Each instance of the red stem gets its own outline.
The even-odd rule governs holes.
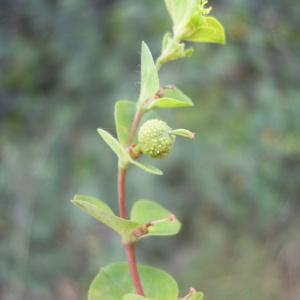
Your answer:
[[[142,286],[141,281],[138,274],[136,258],[135,251],[135,244],[131,242],[130,242],[125,245],[126,254],[127,252],[128,261],[130,272],[134,286],[135,286],[136,292],[139,295],[144,296],[144,292]],[[119,168],[118,181],[118,190],[119,214],[121,218],[127,219],[126,202],[126,171],[127,170]]]
[[[143,115],[143,111],[139,110],[137,110],[135,114],[134,118],[132,122],[130,131],[127,143],[127,144],[129,147],[132,142],[138,126],[141,119]]]
[[[143,296],[145,295],[142,287],[141,280],[140,280],[137,268],[136,258],[135,251],[135,244],[133,243],[128,243],[125,247],[127,254],[130,271],[131,275],[136,291],[137,294]]]
[[[130,242],[125,245],[125,249],[127,254],[129,267],[132,280],[137,294],[143,296],[145,295],[142,286],[140,278],[138,273],[137,266],[135,250],[135,243]],[[119,168],[118,177],[118,194],[119,214],[121,218],[127,219],[126,202],[126,169]],[[134,117],[131,127],[130,132],[127,143],[129,147],[132,142],[135,134],[139,123],[142,117],[143,113],[142,111],[137,111]]]
[[[121,218],[123,218],[127,219],[126,202],[126,169],[121,169],[120,167],[118,175],[118,198],[119,214]]]

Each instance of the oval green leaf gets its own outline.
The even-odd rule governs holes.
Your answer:
[[[153,221],[162,220],[166,220],[162,222],[154,225],[152,225],[148,228],[149,232],[141,237],[154,236],[163,236],[174,235],[178,233],[181,227],[181,223],[177,219],[173,220],[168,220],[171,214],[172,213],[159,204],[155,202],[150,200],[143,199],[136,202],[133,207],[131,213],[131,220],[138,223],[145,224]]]
[[[193,42],[215,43],[222,44],[222,45],[226,44],[226,40],[224,27],[222,25],[216,18],[212,17],[208,16],[210,17],[203,17],[204,19],[203,25],[199,26],[199,27],[192,35],[185,39],[185,40]]]
[[[78,207],[93,217],[97,220],[109,227],[118,233],[122,237],[123,241],[129,241],[131,238],[133,230],[140,226],[140,224],[135,222],[123,219],[118,217],[114,213],[108,205],[102,201],[94,197],[83,195],[75,195],[71,202]]]
[[[129,293],[135,293],[135,290],[132,281],[127,263],[115,263],[106,267],[102,268],[91,284],[88,295],[88,300],[121,300],[123,296]],[[147,297],[157,300],[177,300],[178,296],[178,287],[176,281],[167,273],[161,270],[148,266],[138,265],[138,269],[144,291]]]
[[[135,112],[136,108],[136,104],[134,102],[126,100],[121,100],[117,102],[116,101],[114,115],[115,119],[115,123],[118,139],[123,146],[127,146],[127,143],[130,131],[131,125]]]
[[[131,159],[125,148],[109,133],[106,131],[100,128],[98,128],[97,131],[102,138],[106,143],[113,151],[117,156],[119,159],[120,164],[122,167],[126,165],[130,160]]]
[[[171,108],[186,107],[190,107],[194,105],[191,99],[183,93],[183,92],[176,88],[165,88],[163,91],[164,94],[163,97],[156,99],[150,102],[146,109],[161,108]]]
[[[159,169],[154,166],[141,163],[135,160],[131,159],[130,162],[130,163],[143,170],[151,174],[156,175],[163,175],[163,172]]]
[[[149,98],[153,97],[155,94],[159,89],[159,79],[158,72],[156,67],[151,53],[148,47],[145,42],[142,42],[141,57],[141,82],[140,93],[138,103],[140,105],[146,100]]]

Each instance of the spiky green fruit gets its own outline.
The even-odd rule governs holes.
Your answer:
[[[171,132],[172,130],[164,121],[156,119],[152,119],[144,123],[141,127],[138,134],[138,144],[141,152],[153,158],[162,158],[171,152],[175,141],[175,136]]]

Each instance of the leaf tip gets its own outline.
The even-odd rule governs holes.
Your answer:
[[[148,46],[146,42],[144,41],[142,41],[141,45],[141,49],[142,53],[145,51],[151,54],[152,55]]]
[[[78,197],[78,195],[75,195],[70,201],[73,205],[77,206],[78,204],[78,200],[79,202]]]
[[[163,171],[159,170],[158,170],[153,174],[160,176],[162,176],[164,174]]]
[[[70,201],[72,202],[75,201],[78,196],[76,193]]]
[[[70,200],[71,203],[76,206],[80,208],[81,208],[84,202],[85,202],[82,195],[77,194],[75,195],[74,195],[73,199]]]
[[[103,129],[99,128],[97,128],[97,133],[100,135],[102,135],[103,131]]]

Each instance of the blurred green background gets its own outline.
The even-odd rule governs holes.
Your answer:
[[[164,177],[156,177],[133,168],[128,183],[129,205],[136,199],[144,197],[156,200],[175,212],[185,225],[177,237],[143,239],[138,250],[139,261],[160,267],[170,272],[179,282],[182,296],[191,285],[204,291],[207,300],[300,300],[300,23],[300,5],[299,1],[217,0],[210,3],[214,8],[213,15],[219,18],[226,28],[228,43],[226,47],[215,45],[197,45],[193,58],[168,64],[161,71],[163,84],[176,84],[194,100],[196,108],[160,112],[171,126],[187,128],[197,132],[197,142],[178,140],[174,154],[157,164],[166,172]],[[113,132],[113,105],[117,99],[137,99],[139,84],[140,41],[147,42],[156,58],[159,53],[162,34],[172,27],[162,0],[1,0],[0,23],[0,300],[74,300],[85,299],[88,285],[101,266],[125,258],[117,236],[70,204],[70,200],[75,193],[90,194],[105,200],[116,210],[116,158],[95,132],[100,126]]]

